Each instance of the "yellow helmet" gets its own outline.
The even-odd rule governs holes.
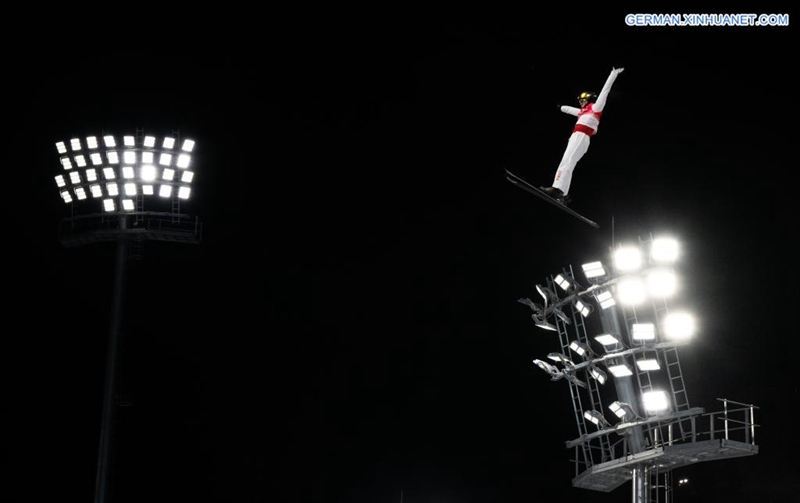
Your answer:
[[[583,92],[578,95],[577,100],[586,99],[588,102],[593,103],[597,100],[597,95],[593,92]]]

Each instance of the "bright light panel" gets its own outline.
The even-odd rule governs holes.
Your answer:
[[[128,135],[124,136],[123,135],[123,140],[124,146],[129,147],[134,147],[135,145],[135,140],[133,136]]]
[[[109,196],[116,196],[119,194],[118,189],[118,184],[114,182],[110,182],[112,183],[107,183],[106,186],[107,192]]]
[[[142,186],[142,191],[144,195],[153,195],[154,192],[153,185],[146,184]]]
[[[141,167],[141,179],[145,181],[153,181],[156,179],[157,175],[156,167],[152,165],[145,165]]]
[[[175,139],[170,137],[165,137],[163,142],[162,147],[167,149],[171,149],[174,147]]]
[[[79,200],[85,200],[87,196],[84,188],[82,187],[79,187],[75,188],[76,197],[77,196]]]
[[[87,164],[84,156],[82,155],[76,155],[75,157],[75,161],[78,167],[85,167]]]
[[[663,391],[651,391],[649,392],[643,393],[643,404],[646,412],[661,412],[669,409],[669,402],[666,393]]]
[[[629,376],[633,375],[631,370],[625,363],[620,365],[613,365],[608,367],[609,372],[617,378]]]
[[[675,312],[667,315],[663,321],[663,330],[665,335],[671,339],[682,340],[690,338],[694,334],[695,328],[695,323],[694,319],[690,314],[682,312]]]
[[[159,196],[162,197],[169,197],[171,196],[172,188],[170,185],[161,185],[159,189]]]
[[[165,166],[169,166],[171,162],[172,158],[172,154],[162,153],[159,158],[159,164]]]
[[[142,164],[153,164],[154,162],[154,157],[153,152],[142,152]]]
[[[77,151],[81,150],[81,146],[80,139],[76,138],[70,140],[71,147],[73,151]]]
[[[59,188],[64,187],[66,184],[65,180],[63,176],[64,175],[57,175],[55,178],[56,183]]]
[[[660,365],[656,359],[640,359],[635,362],[640,371],[656,371],[661,369]]]
[[[114,169],[109,167],[105,167],[107,168],[103,168],[103,172],[105,179],[110,180],[112,180],[116,178],[116,174]]]
[[[632,338],[635,340],[655,340],[655,328],[654,324],[650,323],[636,323],[632,325]]]
[[[576,300],[575,305],[575,307],[578,311],[583,317],[588,317],[592,310],[592,308],[591,307],[580,300]]]
[[[64,142],[57,142],[56,145],[57,150],[59,154],[63,154],[67,152],[67,150]]]
[[[619,271],[634,271],[639,269],[642,264],[642,256],[641,252],[637,247],[631,246],[627,246],[619,249],[614,253],[614,260],[615,268]]]
[[[71,160],[67,157],[62,157],[61,160],[62,165],[66,171],[67,170],[72,169],[72,165]]]
[[[656,270],[647,275],[647,289],[651,296],[662,298],[674,295],[677,289],[677,283],[676,276],[672,271],[664,270]]]
[[[606,309],[615,305],[616,303],[610,291],[607,290],[597,295],[597,299],[602,309]]]
[[[555,282],[562,290],[566,291],[571,287],[571,283],[566,277],[561,274],[558,274],[555,278]]]
[[[168,181],[172,181],[174,177],[174,170],[167,168],[168,169],[164,169],[162,175],[162,179]]]
[[[145,136],[144,139],[143,143],[145,147],[152,148],[155,146],[155,137],[151,136]]]
[[[97,170],[93,169],[87,169],[85,173],[86,173],[87,182],[88,181],[92,182],[97,180]]]
[[[191,183],[193,179],[194,173],[190,171],[186,171],[184,172],[183,172],[181,177],[181,181],[185,183]]]
[[[75,171],[74,171],[70,173],[70,180],[72,184],[77,184],[81,183],[80,174],[79,172]]]
[[[586,278],[592,278],[599,277],[607,275],[606,274],[601,262],[593,262],[582,265]]]
[[[617,286],[617,295],[621,304],[626,305],[637,305],[642,303],[646,299],[645,286],[643,281],[637,277],[631,277],[620,280]]]
[[[122,201],[123,209],[126,211],[133,211],[134,209],[134,204],[133,200],[127,199],[123,199]]]
[[[122,174],[124,179],[133,179],[135,176],[133,167],[129,166],[124,166],[122,169]]]
[[[595,379],[602,385],[607,381],[607,377],[605,373],[600,369],[596,367],[592,366],[589,372],[591,376]]]
[[[115,204],[113,199],[105,199],[103,202],[105,211],[111,212],[115,211]]]
[[[93,197],[97,198],[102,197],[102,190],[99,184],[94,184],[90,186],[90,190],[92,194]]]
[[[610,334],[602,334],[595,336],[595,339],[601,344],[605,346],[610,346],[618,344],[620,341],[614,335]]]
[[[90,159],[93,165],[101,165],[102,163],[102,159],[100,154],[98,153],[93,153],[91,154],[90,155]]]
[[[65,203],[71,203],[73,200],[69,192],[65,190],[66,191],[61,191],[61,196]]]
[[[195,143],[193,140],[187,140],[184,140],[182,148],[182,150],[186,152],[190,152],[193,150]]]
[[[190,156],[186,154],[180,154],[178,157],[177,163],[177,167],[182,168],[184,169],[188,167],[190,162]]]
[[[115,138],[113,136],[109,135],[103,137],[104,143],[104,145],[108,148],[115,148],[116,146]]]
[[[125,194],[128,196],[134,196],[137,194],[136,185],[135,183],[126,183],[124,186]]]
[[[93,136],[91,136],[86,138],[86,141],[88,149],[97,149],[98,147],[97,137]]]
[[[617,401],[615,401],[610,404],[608,408],[616,415],[621,419],[626,415],[626,410],[622,407],[621,402]]]
[[[181,186],[179,189],[178,193],[178,197],[181,199],[189,199],[191,190],[190,188],[185,186]]]
[[[568,346],[580,356],[583,356],[588,353],[588,346],[584,343],[582,343],[578,341],[574,341]]]
[[[679,253],[679,249],[677,241],[675,239],[666,237],[661,237],[653,240],[651,247],[651,259],[656,262],[663,263],[671,263],[677,260]]]
[[[108,151],[107,153],[107,157],[110,164],[118,164],[119,162],[119,157],[117,152],[115,151]]]
[[[131,164],[131,165],[136,163],[136,153],[137,152],[128,150],[129,151],[124,151],[123,158],[125,164]]]

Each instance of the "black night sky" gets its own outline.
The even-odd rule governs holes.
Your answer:
[[[626,27],[625,11],[438,15],[408,10],[206,13],[194,20],[167,15],[110,26],[105,18],[63,18],[25,29],[25,36],[4,35],[8,183],[4,198],[3,448],[6,464],[1,501],[93,500],[114,262],[113,244],[64,249],[56,238],[59,219],[68,214],[52,179],[60,171],[55,143],[78,135],[179,133],[196,141],[194,196],[182,209],[203,219],[203,241],[199,246],[147,243],[144,260],[129,262],[118,390],[133,402],[117,411],[112,502],[400,502],[527,502],[551,497],[563,502],[629,501],[629,483],[608,494],[572,488],[572,453],[563,443],[578,436],[565,381],[552,382],[530,362],[558,349],[555,335],[537,329],[517,298],[537,296],[534,285],[565,266],[605,259],[613,243],[669,232],[682,242],[680,303],[696,313],[701,330],[680,355],[690,403],[711,412],[726,398],[759,406],[758,456],[697,464],[677,471],[691,483],[676,490],[674,501],[788,501],[800,498],[795,417],[800,413],[796,366],[797,207],[794,55],[795,27]],[[550,184],[575,120],[555,109],[588,88],[599,91],[612,67],[626,67],[614,85],[598,134],[574,174],[571,206],[602,225],[597,231],[518,189],[504,179],[504,166],[538,186]],[[792,13],[785,8],[758,8],[760,13]]]

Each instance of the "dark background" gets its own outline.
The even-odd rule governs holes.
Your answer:
[[[444,15],[398,10],[204,13],[200,18],[154,13],[130,18],[53,15],[47,24],[18,20],[19,33],[5,35],[7,154],[4,211],[3,449],[7,464],[2,501],[87,501],[93,499],[114,258],[113,245],[66,249],[57,242],[57,221],[68,213],[52,180],[60,169],[54,143],[76,136],[145,133],[196,139],[194,198],[182,208],[204,220],[203,244],[196,246],[147,244],[145,261],[129,263],[119,386],[134,402],[118,412],[112,501],[242,501],[397,502],[408,502],[625,501],[631,486],[606,494],[571,488],[574,469],[563,443],[577,436],[565,382],[550,382],[530,361],[557,349],[554,335],[537,330],[518,298],[536,296],[534,285],[564,266],[605,259],[611,244],[667,232],[682,241],[680,305],[695,311],[701,330],[680,354],[691,405],[717,411],[721,397],[758,405],[758,456],[700,464],[676,472],[692,481],[675,492],[676,501],[789,501],[798,497],[795,421],[798,409],[795,313],[796,206],[793,53],[795,27],[627,27],[624,10]],[[625,66],[612,91],[600,129],[572,179],[573,207],[602,225],[595,230],[506,183],[504,165],[536,185],[550,184],[575,119],[557,112],[556,103],[571,104],[578,91],[600,89],[613,66]],[[758,13],[791,13],[788,9],[759,8]]]

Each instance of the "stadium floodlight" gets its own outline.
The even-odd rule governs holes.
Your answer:
[[[67,153],[67,150],[64,142],[62,141],[56,143],[56,147],[59,154],[63,154]]]
[[[124,179],[134,179],[135,177],[134,168],[131,166],[126,166],[122,167],[122,174]]]
[[[154,192],[153,185],[148,184],[144,184],[143,186],[142,184],[142,193],[145,195],[153,195]]]
[[[80,200],[85,200],[87,197],[85,190],[83,187],[76,187],[75,190],[76,195],[79,201]]]
[[[71,203],[73,200],[69,192],[70,191],[65,190],[60,192],[60,194],[65,203]]]
[[[156,180],[157,176],[157,171],[155,166],[149,164],[141,166],[140,176],[143,181],[151,182]]]
[[[609,372],[616,377],[619,378],[633,375],[633,374],[629,366],[625,364],[619,364],[615,365],[609,365],[608,368]]]
[[[537,291],[544,300],[545,302],[545,306],[552,300],[556,297],[548,287],[541,285],[537,284],[535,287]]]
[[[135,196],[137,193],[136,183],[127,183],[125,184],[124,185],[125,195],[130,196]]]
[[[592,353],[591,349],[588,344],[576,340],[571,342],[569,346],[571,350],[572,350],[580,356],[583,357],[591,357]]]
[[[633,409],[630,404],[624,402],[618,401],[613,401],[608,407],[615,415],[621,419],[629,418],[633,418],[638,416]]]
[[[172,161],[172,155],[167,153],[162,153],[159,157],[159,161],[158,163],[163,166],[170,166],[170,165]]]
[[[642,401],[645,411],[651,415],[668,410],[669,410],[669,399],[664,391],[657,390],[643,393],[642,397]]]
[[[180,154],[178,157],[177,163],[176,164],[178,168],[180,168],[184,169],[188,168],[190,161],[190,156],[186,154]]]
[[[81,182],[80,176],[80,172],[74,171],[70,173],[70,180],[72,184],[80,184]]]
[[[97,170],[92,168],[93,169],[87,169],[85,173],[86,173],[86,177],[87,181],[92,182],[97,181],[98,177],[97,176]]]
[[[106,184],[106,191],[108,195],[114,197],[119,195],[118,185],[114,182],[111,182]]]
[[[103,137],[105,147],[108,148],[115,148],[116,146],[116,142],[114,136],[110,135],[108,135]]]
[[[610,291],[605,290],[599,293],[598,293],[596,297],[602,309],[607,309],[617,304],[613,297]]]
[[[107,168],[103,168],[103,170],[104,178],[108,180],[114,180],[116,177],[116,173],[114,169],[110,167],[105,167]]]
[[[119,164],[119,156],[117,152],[115,151],[107,151],[107,157],[109,164]]]
[[[594,410],[588,410],[584,412],[584,418],[588,420],[596,425],[600,427],[610,427],[611,425],[603,416],[602,414]]]
[[[115,203],[113,199],[105,199],[103,202],[105,211],[110,212],[114,212],[115,210]]]
[[[98,147],[97,137],[95,136],[90,136],[86,138],[86,141],[88,149],[97,149]]]
[[[677,282],[675,274],[671,271],[667,270],[654,270],[647,275],[647,290],[650,295],[657,298],[662,298],[671,296],[677,291]]]
[[[145,136],[144,139],[143,143],[144,147],[151,148],[155,147],[155,137],[151,136]]]
[[[98,198],[102,197],[102,189],[99,184],[94,184],[90,186],[90,190],[92,195],[94,198]]]
[[[64,157],[60,159],[60,161],[62,165],[65,170],[69,170],[73,168],[71,161],[69,157]]]
[[[193,148],[194,148],[195,142],[192,140],[186,139],[188,140],[184,140],[181,150],[185,151],[186,152],[192,152]]]
[[[673,312],[664,317],[662,329],[665,335],[669,338],[675,340],[684,340],[689,338],[694,334],[695,328],[695,323],[694,319],[690,314],[683,312]]]
[[[632,306],[638,305],[646,300],[646,296],[645,285],[641,278],[637,277],[627,277],[620,280],[617,285],[617,296],[621,304]]]
[[[134,204],[133,200],[129,199],[123,199],[122,201],[123,209],[126,211],[133,211],[135,207]]]
[[[78,167],[85,167],[87,164],[85,157],[82,155],[76,155],[74,158],[76,163]]]
[[[679,255],[679,247],[677,242],[675,239],[667,237],[660,237],[653,240],[651,244],[651,259],[657,263],[672,263],[676,261]]]
[[[186,186],[180,186],[178,192],[178,198],[186,200],[190,198],[191,188]]]
[[[141,163],[144,165],[150,165],[154,164],[154,156],[153,152],[147,151],[143,152],[142,151]]]
[[[74,138],[70,140],[70,143],[72,151],[80,151],[82,147],[81,148],[81,143],[79,138]]]
[[[593,310],[592,306],[586,303],[579,299],[576,299],[574,304],[577,311],[585,318],[589,316]]]
[[[603,277],[607,274],[601,262],[593,262],[581,265],[587,279],[594,279]]]
[[[133,136],[129,135],[125,135],[124,137],[123,135],[123,145],[126,147],[134,147],[135,145],[135,140]]]
[[[172,186],[170,185],[161,185],[159,188],[159,196],[163,198],[167,198],[171,196],[172,190]]]
[[[556,380],[564,376],[563,372],[558,369],[554,366],[544,361],[538,359],[534,359],[533,362],[535,364],[542,370],[546,372],[550,375],[552,380]]]
[[[632,339],[637,340],[655,340],[655,325],[651,323],[634,323],[632,326]]]
[[[186,183],[191,183],[193,179],[194,175],[194,173],[190,171],[184,171],[181,176],[181,182]]]
[[[132,165],[136,164],[137,160],[136,159],[136,152],[131,150],[127,150],[123,152],[123,162],[127,165]]]
[[[598,367],[594,365],[590,365],[589,374],[603,386],[607,380],[607,375],[603,370]]]
[[[620,340],[614,335],[608,333],[598,334],[600,335],[595,336],[595,340],[604,346],[613,346],[619,344]]]
[[[561,353],[555,352],[550,352],[547,356],[550,360],[564,364],[566,366],[574,366],[574,363],[565,355]]]
[[[102,165],[102,158],[100,154],[100,153],[95,152],[90,154],[90,158],[92,165],[98,166],[97,165]]]
[[[172,181],[174,178],[174,170],[167,168],[163,170],[162,175],[162,179],[166,181]]]
[[[638,270],[642,265],[642,254],[638,247],[630,246],[626,246],[620,248],[614,252],[614,264],[616,269],[621,272],[629,272]]]
[[[564,291],[569,291],[573,284],[572,278],[567,275],[563,274],[558,274],[554,280],[557,285]]]
[[[166,149],[174,149],[175,139],[170,137],[165,137],[163,141],[162,147]]]
[[[640,371],[656,371],[661,369],[660,365],[657,359],[637,359],[636,364]]]
[[[56,183],[59,188],[64,187],[66,184],[65,180],[63,175],[57,175],[55,178]]]

